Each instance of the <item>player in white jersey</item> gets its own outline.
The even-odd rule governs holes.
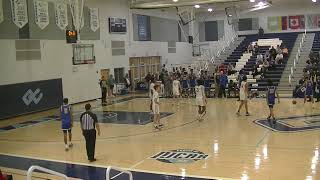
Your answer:
[[[246,112],[246,116],[249,116],[250,115],[248,111],[247,99],[248,97],[248,87],[247,78],[248,77],[244,76],[241,83],[240,88],[240,103],[237,113],[237,115],[240,115],[240,111],[243,105],[245,105]]]
[[[161,128],[164,125],[160,124],[160,108],[159,95],[160,87],[159,85],[155,85],[154,88],[153,96],[152,101],[152,108],[154,116],[154,127],[157,129]]]
[[[154,79],[151,79],[151,84],[149,86],[149,91],[150,105],[150,110],[152,113],[152,102],[154,90],[155,82],[154,84]]]
[[[180,81],[175,77],[172,84],[173,86],[173,97],[175,98],[180,97],[181,88]]]
[[[206,106],[207,100],[206,102],[205,87],[203,85],[203,80],[198,80],[197,83],[196,87],[195,85],[196,100],[196,104],[198,107],[198,119],[199,121],[203,119],[203,118],[206,113]]]

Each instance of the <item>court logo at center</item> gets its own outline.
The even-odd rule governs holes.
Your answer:
[[[156,155],[150,158],[151,159],[155,159],[161,162],[168,163],[191,163],[200,160],[207,159],[209,155],[206,154],[202,152],[196,150],[184,149],[177,149],[179,150],[174,150],[162,152],[160,152]]]

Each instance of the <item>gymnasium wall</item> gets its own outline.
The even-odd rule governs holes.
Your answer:
[[[298,5],[300,4],[288,4],[284,6],[277,6],[275,5],[269,8],[257,11],[246,13],[240,13],[238,18],[243,19],[252,18],[252,30],[243,31],[239,31],[239,35],[256,33],[258,32],[257,27],[262,27],[266,33],[297,32],[301,32],[305,30],[288,30],[274,31],[270,31],[268,28],[268,17],[279,16],[303,15],[318,14],[320,14],[319,10],[320,6],[319,4],[312,3],[311,1],[306,1],[308,2]],[[215,21],[222,20],[226,21],[226,16],[224,11],[218,11],[220,12],[214,14],[214,16],[210,16],[205,20],[208,21]],[[308,29],[307,27],[307,30],[314,31],[319,31],[320,29],[320,28],[314,29]],[[203,17],[203,14],[198,14],[199,17]],[[204,23],[199,21],[199,24]],[[227,25],[225,22],[225,29]],[[204,32],[201,29],[200,30],[200,32]]]
[[[129,68],[129,57],[136,56],[162,56],[162,63],[173,64],[190,62],[192,58],[192,47],[189,43],[177,42],[176,53],[168,53],[168,42],[141,42],[133,40],[132,23],[132,11],[128,8],[128,0],[86,0],[86,6],[92,8],[99,8],[100,28],[98,36],[86,33],[84,43],[93,43],[95,47],[96,64],[92,65],[72,65],[72,46],[66,43],[64,33],[62,36],[58,36],[54,33],[55,29],[48,30],[49,34],[39,34],[38,31],[32,30],[34,27],[30,26],[31,31],[30,36],[40,40],[41,60],[32,60],[16,61],[15,39],[20,37],[16,34],[20,30],[14,25],[12,25],[10,17],[6,18],[4,22],[0,24],[0,52],[1,56],[0,77],[0,85],[11,84],[49,79],[62,78],[64,96],[69,98],[71,103],[75,103],[93,99],[100,97],[100,89],[98,84],[100,69],[110,69],[112,74],[114,68],[124,67],[126,72]],[[108,17],[126,18],[129,27],[127,34],[110,34],[108,27]],[[111,51],[111,41],[124,41],[126,53],[121,56],[112,56]],[[175,19],[176,18],[169,13],[162,13],[160,12],[152,13],[155,17]],[[50,17],[50,27],[56,22]],[[147,13],[136,10],[135,13]],[[9,8],[4,8],[5,14]],[[10,0],[1,0],[4,2]],[[33,18],[30,22],[34,22]]]

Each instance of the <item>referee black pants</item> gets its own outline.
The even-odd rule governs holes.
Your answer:
[[[86,148],[88,159],[89,160],[93,160],[95,155],[95,151],[96,135],[96,130],[94,129],[90,130],[83,130],[83,134],[85,138],[86,142]]]

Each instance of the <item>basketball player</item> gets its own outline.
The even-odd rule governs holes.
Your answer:
[[[60,108],[60,110],[61,126],[64,136],[65,150],[68,151],[70,146],[71,148],[73,145],[71,141],[72,141],[72,136],[71,129],[73,125],[72,112],[71,105],[68,104],[68,99],[66,98],[63,99],[63,104]],[[69,145],[67,141],[67,136],[69,133]]]
[[[310,98],[312,103],[314,103],[313,94],[313,83],[311,79],[312,78],[306,78],[305,84],[304,85],[306,89],[304,96],[304,103],[306,103],[306,100],[308,96]]]
[[[237,113],[237,115],[240,115],[240,111],[243,105],[245,105],[246,115],[247,116],[249,116],[250,115],[248,111],[247,99],[248,97],[248,88],[247,77],[245,76],[243,76],[242,81],[240,87],[240,103]]]
[[[155,85],[154,88],[153,96],[152,101],[152,108],[154,116],[154,127],[157,129],[159,129],[164,125],[160,124],[160,110],[159,95],[160,87],[159,85]]]
[[[176,79],[178,78],[176,77],[175,76],[172,85],[173,83],[173,97],[176,98],[180,97],[181,88],[180,81]]]
[[[149,86],[149,91],[150,105],[150,110],[152,113],[152,102],[154,90],[155,83],[154,82],[154,77],[153,79],[152,77],[151,82]]]
[[[196,98],[196,104],[198,107],[198,119],[199,121],[203,120],[204,115],[205,117],[206,111],[206,106],[207,100],[206,102],[205,87],[203,85],[203,80],[199,80],[201,79],[197,80],[197,85],[195,86]]]
[[[268,80],[268,84],[266,96],[267,103],[269,107],[270,112],[268,118],[267,118],[270,123],[270,119],[272,116],[273,120],[273,124],[277,123],[276,122],[273,109],[275,103],[275,99],[277,95],[278,101],[278,103],[280,103],[280,99],[277,91],[276,86],[275,87],[270,79]]]

